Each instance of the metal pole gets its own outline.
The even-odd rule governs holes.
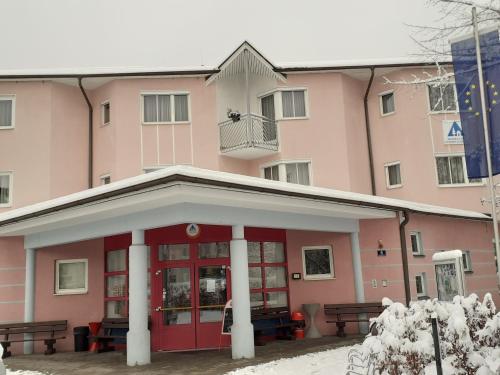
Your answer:
[[[434,314],[431,317],[432,333],[434,345],[435,357],[437,375],[441,375],[443,374],[442,369],[441,356],[440,352],[439,339],[436,314]]]
[[[247,120],[247,140],[250,140],[250,144],[253,146],[254,141],[252,121],[250,113],[251,109],[250,100],[249,75],[249,53],[248,49],[245,49],[244,53],[245,65],[245,78],[246,100]],[[249,137],[248,139],[248,135],[250,135],[251,139]]]
[[[496,207],[496,203],[495,188],[493,180],[490,147],[490,141],[488,123],[485,99],[484,82],[481,55],[476,8],[472,7],[472,17],[476,50],[476,57],[478,69],[479,85],[481,104],[483,126],[485,139],[486,156],[487,160],[488,174],[490,193],[492,205],[492,213],[494,235],[495,251],[498,265],[500,262],[500,248]],[[497,271],[497,282],[500,287],[500,264]]]

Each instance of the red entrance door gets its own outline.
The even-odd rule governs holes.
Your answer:
[[[152,268],[152,285],[151,292],[153,333],[152,338],[153,350],[186,350],[215,348],[230,345],[230,338],[220,334],[224,304],[230,299],[229,244],[225,228],[222,232],[211,228],[210,235],[195,239],[188,239],[186,235],[176,227],[170,227],[167,232],[160,230],[150,236]]]

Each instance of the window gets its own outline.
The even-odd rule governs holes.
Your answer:
[[[482,179],[468,179],[467,174],[465,160],[465,156],[461,155],[456,156],[436,156],[436,163],[438,179],[438,185],[449,185],[472,184],[482,184]]]
[[[412,251],[413,255],[424,255],[424,251],[422,243],[422,239],[421,232],[411,232],[410,235]]]
[[[314,246],[310,247],[302,247],[303,263],[304,279],[307,280],[330,279],[335,278],[332,246]]]
[[[416,287],[417,297],[423,297],[428,295],[427,292],[427,285],[426,272],[418,274],[415,277]]]
[[[101,106],[101,115],[102,125],[108,125],[110,122],[110,103],[108,102],[104,102]]]
[[[189,122],[189,107],[188,94],[143,94],[143,123],[160,123],[183,122]]]
[[[285,248],[283,243],[279,242],[254,242],[248,241],[248,250],[249,275],[251,308],[263,308],[288,307],[288,296],[287,273]]]
[[[56,260],[55,267],[56,265],[55,276],[55,294],[63,295],[66,294],[83,294],[88,292],[88,259],[73,259],[71,260]]]
[[[462,254],[462,258],[464,270],[466,272],[472,272],[472,265],[470,251],[463,251]]]
[[[12,174],[10,173],[0,172],[0,207],[6,207],[11,205],[12,203]]]
[[[115,249],[117,250],[106,251],[105,266],[105,283],[106,287],[105,296],[105,311],[106,317],[111,318],[128,317],[128,274],[127,270],[128,258],[128,251],[125,249]]]
[[[310,162],[284,162],[267,167],[263,168],[263,175],[265,179],[299,184],[306,185],[310,185]]]
[[[111,181],[111,176],[109,175],[104,175],[100,177],[100,179],[101,185],[105,185],[110,183]]]
[[[388,93],[384,93],[380,94],[380,104],[381,114],[384,115],[388,115],[394,113],[395,111],[394,93],[392,92],[386,92]]]
[[[386,180],[386,184],[388,188],[393,188],[400,187],[402,186],[401,175],[400,166],[400,162],[394,162],[396,163],[386,164],[385,166]]]
[[[15,109],[15,96],[0,96],[0,129],[9,129],[14,127]]]
[[[443,112],[456,111],[456,100],[455,85],[451,83],[446,84],[438,84],[428,85],[429,104],[431,112]]]
[[[297,118],[302,118],[306,117],[306,99],[305,90],[288,90],[281,92],[282,96],[282,116],[284,119]]]

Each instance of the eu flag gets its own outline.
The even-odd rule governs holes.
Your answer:
[[[452,43],[451,47],[459,107],[461,120],[468,177],[473,178],[487,177],[488,173],[482,115],[479,86],[478,70],[476,57],[475,40],[471,38]],[[500,174],[500,106],[496,105],[500,98],[500,42],[498,29],[480,35],[481,58],[484,77],[486,106],[489,129],[492,170],[493,175]]]

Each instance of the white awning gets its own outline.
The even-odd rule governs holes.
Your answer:
[[[186,166],[176,166],[149,173],[0,214],[0,236],[25,236],[25,247],[41,247],[128,232],[135,229],[147,229],[189,222],[226,225],[241,224],[248,226],[340,232],[358,232],[360,219],[394,218],[397,212],[404,210],[420,213],[479,220],[489,220],[488,216],[476,212],[460,210],[361,194],[267,180],[260,178],[207,170]]]

